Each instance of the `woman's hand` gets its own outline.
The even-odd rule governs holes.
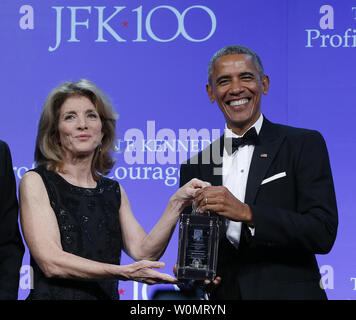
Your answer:
[[[181,202],[183,206],[183,207],[191,205],[197,191],[203,188],[211,186],[212,185],[208,182],[203,181],[195,178],[193,178],[193,179],[177,190],[177,191],[173,196],[172,198]]]
[[[165,262],[156,261],[142,260],[132,264],[121,266],[123,270],[121,274],[120,280],[132,280],[145,283],[150,285],[154,284],[163,283],[168,284],[166,283],[174,284],[178,283],[178,280],[170,275],[153,270],[153,268],[160,269],[165,266]]]

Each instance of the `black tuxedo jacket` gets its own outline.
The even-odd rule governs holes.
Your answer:
[[[24,252],[24,248],[18,225],[18,204],[16,194],[16,183],[13,170],[11,157],[9,149],[6,143],[0,140],[0,299],[17,299],[20,273],[20,269]]]
[[[222,278],[222,282],[212,295],[212,299],[326,299],[325,291],[320,287],[320,275],[315,254],[327,254],[331,249],[336,237],[338,218],[333,182],[326,145],[321,135],[315,131],[274,124],[264,118],[259,137],[259,143],[255,147],[251,162],[246,190],[245,201],[252,209],[255,232],[253,237],[248,227],[243,223],[239,248],[235,249],[229,242],[224,235],[220,242],[219,249],[218,273]],[[222,136],[207,148],[181,166],[180,175],[180,186],[184,184],[194,177],[207,181],[216,186],[222,185],[221,171],[224,140]],[[189,212],[190,208],[186,208],[184,212]]]

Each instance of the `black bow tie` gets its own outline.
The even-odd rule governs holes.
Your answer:
[[[229,154],[233,154],[240,146],[249,145],[254,145],[258,144],[258,136],[255,127],[251,127],[242,137],[238,138],[226,138],[225,140],[225,144],[224,144],[226,149]],[[231,153],[228,151],[231,150]]]

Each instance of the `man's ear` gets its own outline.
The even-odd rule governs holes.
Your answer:
[[[215,98],[213,92],[212,86],[209,84],[206,85],[206,90],[208,94],[209,98],[212,104],[213,103],[215,102]]]
[[[263,78],[262,83],[263,88],[263,92],[266,96],[268,93],[270,81],[268,76],[266,74]]]

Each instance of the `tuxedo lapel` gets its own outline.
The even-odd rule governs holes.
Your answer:
[[[280,147],[283,140],[284,140],[284,136],[280,136],[276,130],[275,126],[265,118],[264,118],[262,127],[259,136],[259,144],[255,146],[254,152],[252,157],[246,189],[245,198],[245,203],[250,204],[254,202],[258,190],[276,154]]]
[[[224,140],[222,135],[220,138],[215,141],[207,148],[202,152],[202,159],[200,159],[201,167],[201,176],[202,180],[210,182],[214,186],[222,186],[222,164],[223,156]]]
[[[201,180],[210,182],[212,186],[222,186],[223,183],[222,178],[223,153],[224,145],[224,136],[222,136],[215,141],[207,148],[202,152],[202,159],[199,160],[201,164],[200,171]],[[219,238],[222,239],[225,237],[226,231],[226,224],[224,216],[219,216],[220,222],[220,227]]]
[[[272,162],[284,138],[278,133],[274,124],[264,118],[262,127],[259,136],[259,144],[255,146],[254,152],[252,157],[246,189],[245,203],[252,203],[254,200],[257,193],[258,189],[266,174],[268,169]],[[223,135],[202,152],[199,162],[201,165],[200,169],[201,179],[205,181],[209,181],[213,186],[222,186],[222,171],[224,143],[224,137]]]

